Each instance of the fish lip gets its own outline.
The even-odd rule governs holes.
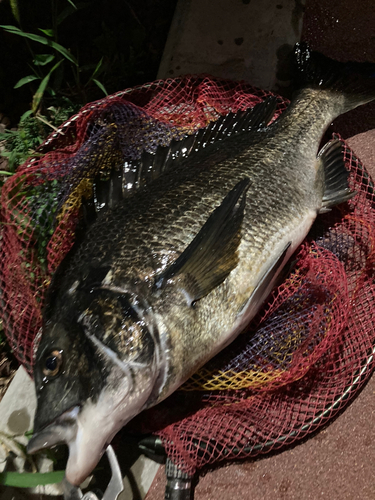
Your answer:
[[[27,445],[27,451],[29,454],[33,454],[40,450],[61,444],[68,444],[75,437],[78,428],[77,419],[80,410],[80,406],[76,405],[64,412],[53,421],[45,426],[34,434]]]
[[[69,457],[66,465],[65,474],[66,479],[74,486],[79,486],[92,472],[95,468],[107,449],[108,445],[106,445],[100,450],[94,450],[90,457],[82,464],[79,459],[79,451],[77,448],[77,444],[74,440],[69,447]]]
[[[27,445],[27,454],[33,454],[43,449],[66,443],[65,439],[61,434],[61,438],[57,438],[56,433],[56,427],[53,423],[41,431],[36,434],[32,437]]]

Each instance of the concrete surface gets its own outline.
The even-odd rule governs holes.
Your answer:
[[[160,466],[159,464],[142,455],[135,461],[135,462],[124,477],[124,491],[119,495],[118,500],[141,500],[145,498],[158,471]],[[135,494],[134,481],[136,484],[137,494]]]
[[[351,0],[307,0],[303,22],[302,38],[308,42],[312,49],[319,51],[332,58],[340,61],[375,62],[375,5],[373,0],[363,0],[359,1]],[[344,138],[348,138],[358,134],[375,128],[375,103],[371,103],[342,116],[335,120],[335,130],[339,131]]]
[[[157,77],[164,78],[187,74],[207,73],[219,77],[249,81],[254,85],[266,89],[271,89],[290,84],[283,75],[283,64],[293,45],[301,38],[303,7],[305,0],[239,0],[235,1],[225,0],[179,0]]]

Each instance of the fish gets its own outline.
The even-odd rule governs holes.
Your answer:
[[[301,85],[286,111],[273,121],[277,97],[270,97],[247,111],[225,115],[203,129],[153,153],[146,153],[133,165],[137,189],[101,210],[88,226],[79,244],[68,256],[54,275],[44,310],[42,333],[35,360],[34,375],[37,403],[33,436],[28,445],[29,454],[64,442],[69,448],[65,478],[74,485],[79,485],[93,470],[117,432],[141,412],[159,403],[181,386],[192,374],[237,337],[244,330],[270,294],[282,270],[308,233],[316,217],[338,204],[347,202],[355,194],[350,190],[340,140],[331,140],[318,151],[324,132],[336,117],[375,98],[375,90],[371,71],[362,71],[362,65],[348,66],[311,51],[306,43],[298,43],[294,51]]]

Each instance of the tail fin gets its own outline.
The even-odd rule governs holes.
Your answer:
[[[296,44],[294,49],[295,61],[297,71],[296,80],[299,86],[324,89],[339,93],[344,95],[346,99],[346,111],[371,101],[375,99],[375,64],[369,63],[348,62],[344,63],[333,60],[320,53],[311,51],[306,42],[301,42]]]

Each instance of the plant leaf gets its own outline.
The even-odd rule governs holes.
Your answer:
[[[18,30],[20,29],[13,25],[0,25],[0,27],[8,31],[17,30]]]
[[[77,8],[73,1],[72,0],[68,0],[68,1],[77,11]]]
[[[62,62],[62,60],[61,59],[58,63],[57,62],[45,77],[44,77],[37,90],[33,97],[32,108],[32,110],[35,114],[37,110],[44,93],[49,81],[50,77],[53,72]]]
[[[89,81],[93,80],[96,77],[100,70],[102,66],[103,61],[103,57],[102,57],[96,67]]]
[[[101,82],[94,78],[92,80],[103,92],[107,97],[108,94],[105,88]]]
[[[35,114],[37,110],[49,81],[51,75],[51,71],[43,79],[33,97],[32,106],[32,110]]]
[[[55,57],[53,54],[36,54],[33,64],[39,66],[43,66],[47,64],[52,61]]]
[[[77,60],[76,59],[66,48],[59,44],[53,41],[49,41],[48,45],[49,45],[59,52],[68,60],[78,67],[79,65]]]
[[[6,486],[10,486],[24,488],[33,488],[39,485],[42,485],[58,483],[62,481],[64,477],[66,471],[54,471],[47,473],[28,473],[6,472],[0,473],[0,484]]]
[[[88,2],[81,2],[83,3],[78,3],[73,6],[72,5],[68,5],[57,17],[56,21],[57,25],[60,25],[65,19],[78,10],[82,9],[90,5]]]
[[[51,40],[41,36],[30,33],[25,32],[14,26],[8,25],[0,25],[0,27],[13,34],[27,38],[42,44],[47,45],[53,48],[64,56],[68,60],[77,66],[78,66],[78,62],[74,56],[63,46]]]
[[[36,35],[32,33],[25,32],[18,28],[14,26],[6,25],[1,25],[0,27],[4,28],[7,31],[14,34],[36,41],[45,45],[47,45],[51,42],[47,39],[39,35]]]
[[[14,86],[15,89],[20,87],[32,81],[40,79],[38,76],[34,75],[28,75],[28,76],[21,78]]]
[[[31,115],[33,114],[32,110],[27,110],[26,112],[21,115],[19,122],[20,123]]]
[[[39,30],[40,31],[49,37],[53,37],[54,36],[54,32],[53,29],[44,29],[38,28]]]
[[[12,12],[12,13],[14,17],[20,25],[20,17],[19,12],[18,1],[16,0],[10,0],[10,4]]]

